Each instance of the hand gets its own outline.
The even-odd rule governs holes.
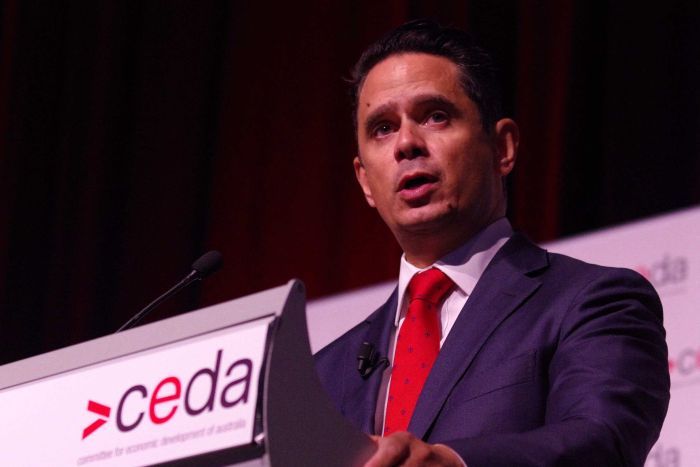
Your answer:
[[[464,462],[451,449],[444,445],[426,443],[407,432],[398,432],[386,437],[372,436],[373,440],[377,443],[378,449],[364,467],[415,466],[431,466],[464,467]]]

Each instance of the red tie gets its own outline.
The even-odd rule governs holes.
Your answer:
[[[409,306],[397,339],[385,419],[384,436],[407,429],[417,401],[439,351],[440,333],[439,314],[440,306],[454,286],[454,282],[441,271],[435,268],[414,275],[408,286]]]

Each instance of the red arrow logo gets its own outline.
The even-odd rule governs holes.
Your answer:
[[[111,408],[102,404],[90,400],[89,399],[87,409],[89,411],[105,418],[98,418],[83,430],[82,439],[84,439],[107,422],[106,419],[110,417]]]

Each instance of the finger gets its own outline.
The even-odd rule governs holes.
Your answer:
[[[405,433],[396,433],[388,437],[378,438],[378,449],[365,465],[365,467],[383,467],[399,465],[407,459],[410,453],[410,444],[411,434]]]
[[[463,460],[459,457],[457,453],[447,446],[442,444],[436,444],[431,446],[431,461],[433,464],[428,465],[437,465],[451,467],[465,467]]]
[[[412,437],[409,441],[408,447],[409,451],[408,456],[402,463],[402,467],[424,467],[434,465],[438,466],[442,464],[436,463],[432,451],[432,446],[416,438]]]

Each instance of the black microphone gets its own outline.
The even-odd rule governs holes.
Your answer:
[[[373,343],[363,342],[357,355],[358,365],[358,371],[363,378],[369,377],[380,365],[389,363],[389,359],[385,358],[378,359],[378,354]]]
[[[117,330],[115,333],[117,333],[135,326],[142,318],[164,301],[195,281],[203,279],[219,269],[222,263],[222,256],[220,252],[213,250],[206,253],[199,258],[192,264],[190,273],[173,287],[158,297],[135,315]]]

